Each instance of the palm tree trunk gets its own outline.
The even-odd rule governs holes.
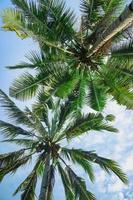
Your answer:
[[[48,176],[50,168],[50,154],[48,154],[46,159],[45,166],[45,167],[42,180],[40,193],[39,198],[39,200],[47,200],[47,194],[48,190],[47,192],[48,188]]]
[[[88,57],[92,56],[94,54],[99,51],[100,48],[102,47],[111,39],[117,34],[123,30],[124,30],[128,27],[130,26],[133,21],[133,0],[125,9],[119,17],[104,31],[103,34],[102,33],[96,42],[95,42],[93,47],[92,48],[91,50],[90,48],[90,52],[88,56]]]

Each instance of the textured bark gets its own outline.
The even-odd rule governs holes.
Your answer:
[[[123,30],[124,30],[130,26],[133,21],[133,0],[125,9],[119,17],[107,28],[103,34],[101,34],[96,42],[92,48],[91,50],[90,48],[90,52],[88,56],[89,57],[98,52],[100,49],[101,48],[110,40],[117,34]]]
[[[39,197],[39,200],[47,200],[47,196],[48,182],[48,178],[49,180],[48,176],[50,168],[50,155],[47,155],[46,162],[45,163],[45,167],[44,171],[41,185],[41,189]]]

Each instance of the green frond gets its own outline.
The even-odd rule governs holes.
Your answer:
[[[9,165],[13,163],[18,159],[19,159],[23,156],[24,156],[25,149],[20,149],[22,150],[12,152],[10,153],[0,154],[0,169],[1,169],[7,166],[11,166]]]
[[[114,46],[111,51],[111,57],[109,61],[110,63],[111,61],[111,65],[116,66],[117,66],[121,69],[133,70],[133,42],[129,42],[125,41],[126,42],[121,42],[121,44],[117,45]]]
[[[94,28],[94,24],[99,22],[103,17],[105,10],[106,5],[107,3],[103,0],[94,0],[96,1],[90,0],[82,0],[81,2],[80,9],[81,7],[81,11],[85,21],[85,26],[88,28],[92,29]]]
[[[21,62],[21,63],[14,66],[7,66],[8,69],[19,69],[28,68],[32,69],[41,68],[44,66],[44,61],[46,60],[43,60],[43,52],[40,53],[38,52],[33,51],[31,52],[27,55],[25,56],[29,62]]]
[[[97,111],[102,111],[104,108],[106,104],[106,93],[105,89],[101,87],[97,84],[95,84],[93,80],[89,83],[88,89],[89,88],[87,100],[88,100],[88,104],[89,104],[91,108]]]
[[[50,199],[51,199],[54,186],[55,180],[55,169],[53,165],[50,166],[48,181],[48,189],[47,198]]]
[[[74,89],[78,83],[79,81],[79,76],[75,75],[72,77],[71,76],[69,80],[64,82],[62,85],[61,84],[59,88],[56,92],[55,95],[61,98],[66,98],[67,96],[71,94],[71,93]]]
[[[69,178],[66,172],[66,169],[65,171],[59,162],[57,164],[59,173],[61,177],[61,178],[64,188],[66,199],[67,200],[74,200],[75,198],[74,192],[71,185]]]
[[[44,81],[44,77],[41,78],[36,76],[37,77],[35,77],[28,73],[24,73],[24,74],[20,76],[20,77],[15,80],[10,88],[10,94],[11,96],[21,100],[23,100],[31,98],[36,94],[39,87],[39,84],[43,82]]]
[[[48,108],[51,109],[52,107],[52,103],[53,103],[51,99],[48,99],[44,92],[44,91],[40,92],[39,92],[37,96],[37,101],[33,104],[32,109],[35,114],[36,115],[44,122],[45,122],[46,125],[49,126],[48,123]]]
[[[115,116],[111,114],[107,115],[105,118],[106,120],[111,122],[115,120]]]
[[[38,159],[38,160],[34,167],[32,171],[28,176],[18,187],[13,194],[14,195],[15,195],[19,192],[23,192],[21,198],[22,196],[22,199],[28,200],[29,197],[29,200],[33,200],[35,197],[35,189],[37,181],[37,177],[39,168],[41,163],[41,159]]]
[[[86,185],[84,180],[75,174],[73,170],[69,167],[66,167],[66,170],[68,174],[69,178],[70,181],[75,194],[75,196],[78,200],[78,198],[81,200],[95,200],[95,198],[93,194],[87,190]]]
[[[25,130],[20,127],[16,126],[6,122],[0,120],[0,130],[3,135],[7,138],[13,139],[14,138],[18,136],[23,136],[32,137],[33,135],[32,133]]]
[[[128,179],[124,172],[123,172],[117,162],[116,162],[112,160],[101,157],[98,157],[98,156],[94,158],[94,162],[100,165],[100,167],[104,169],[107,173],[110,173],[110,171],[114,172],[119,178],[122,182],[126,184],[128,183]]]
[[[77,152],[75,153],[74,149],[70,149],[72,150],[66,148],[62,148],[62,152],[70,161],[70,158],[75,165],[76,163],[80,165],[88,175],[91,181],[94,182],[95,179],[93,169],[90,162],[84,158],[81,154],[77,154]]]
[[[7,116],[9,116],[9,118],[13,119],[16,123],[28,126],[30,128],[32,125],[33,127],[33,124],[25,113],[17,107],[15,103],[1,90],[0,91],[0,103],[3,108],[4,106],[4,108],[6,112]]]
[[[12,31],[16,32],[16,33],[18,36],[19,37],[22,39],[24,39],[28,37],[28,35],[26,31],[25,30],[24,25],[24,21],[22,20],[22,16],[20,12],[18,10],[14,9],[6,9],[1,13],[3,24],[5,24],[1,27],[6,31]]]
[[[86,93],[87,85],[87,81],[85,76],[82,76],[77,85],[72,92],[68,97],[69,100],[71,104],[71,110],[78,113],[79,112],[80,112],[83,107],[86,103],[87,102],[86,99]]]
[[[116,90],[112,91],[112,94],[119,104],[122,105],[126,106],[128,109],[132,109],[133,107],[133,92],[131,91],[132,92],[129,91],[125,88],[119,88],[119,86]]]
[[[15,173],[18,168],[26,164],[27,164],[27,163],[29,160],[29,156],[26,156],[20,159],[18,159],[14,161],[11,161],[13,162],[9,164],[11,165],[4,166],[4,167],[0,169],[0,181],[2,181],[5,175],[9,173]]]
[[[114,66],[107,67],[105,71],[102,71],[102,80],[103,78],[102,84],[106,85],[107,88],[108,86],[108,94],[112,95],[113,99],[115,99],[120,105],[124,105],[125,106],[129,109],[131,109],[133,106],[133,99],[132,84],[132,80],[131,76],[127,76],[126,74],[122,73],[119,69],[115,68],[115,71],[113,67]]]
[[[98,130],[96,131],[104,130],[112,132],[116,132],[119,131],[115,128],[114,128],[111,126],[106,122],[104,120],[103,116],[100,114],[89,113],[88,115],[79,117],[73,122],[70,122],[67,128],[66,133],[67,137],[69,138],[73,137],[78,136],[91,130]]]
[[[57,94],[57,91],[61,88],[59,87],[63,87],[61,86],[66,84],[64,83],[70,80],[68,79],[71,79],[71,76],[66,66],[65,68],[63,67],[62,67],[58,69],[58,72],[57,70],[50,76],[49,77],[45,82],[46,87],[45,88],[45,93],[48,99],[49,99],[53,96],[55,95],[59,95],[59,91]],[[67,86],[66,91],[68,93],[70,89]]]
[[[103,169],[108,173],[110,174],[111,171],[117,175],[123,183],[127,184],[128,182],[127,176],[125,174],[121,169],[117,163],[117,162],[114,161],[109,159],[98,156],[95,152],[96,151],[85,151],[81,149],[71,149],[73,150],[69,149],[63,148],[62,152],[65,157],[66,155],[66,158],[70,160],[71,158],[72,160],[71,155],[82,157],[84,159],[88,160],[90,162],[96,163]]]
[[[58,130],[60,130],[65,123],[69,118],[72,112],[71,105],[71,100],[70,102],[68,98],[64,103],[61,104],[60,102],[59,111],[59,117]]]
[[[38,143],[38,141],[31,139],[24,139],[26,138],[22,139],[21,138],[17,139],[12,139],[2,140],[2,142],[11,143],[13,143],[17,145],[26,147],[31,149],[31,152],[33,148],[34,150],[34,146]]]
[[[49,71],[54,68],[55,64],[58,65],[58,64],[61,65],[61,63],[65,63],[68,59],[66,55],[63,53],[56,51],[53,52],[51,49],[45,49],[45,51],[42,50],[41,52],[35,51],[31,51],[30,53],[25,56],[26,57],[28,61],[26,62],[21,62],[21,63],[14,66],[7,66],[8,69],[21,69],[25,68],[34,69],[41,72],[44,71],[42,72],[46,71],[45,72]],[[57,65],[56,67],[58,67]]]
[[[46,129],[41,121],[41,119],[33,112],[27,107],[26,106],[25,112],[26,116],[27,114],[28,116],[32,122],[33,123],[33,127],[32,125],[34,131],[38,131],[38,132],[40,135],[41,136],[45,138],[46,135],[47,137],[47,133],[48,134]]]
[[[108,0],[107,6],[106,9],[106,14],[111,13],[113,16],[113,18],[118,16],[120,13],[120,11],[121,13],[124,7],[124,3],[125,4],[124,0]]]
[[[31,32],[32,35],[38,37],[38,39],[41,37],[50,42],[51,41],[55,41],[57,44],[57,41],[61,41],[61,42],[72,37],[75,31],[74,30],[73,25],[75,21],[75,18],[73,12],[68,9],[66,9],[66,7],[63,1],[58,1],[53,0],[50,2],[44,1],[36,3],[37,2],[32,1],[28,2],[24,0],[20,1],[12,0],[12,1],[17,7],[18,11],[19,9],[23,15],[27,20],[26,21],[25,27],[27,28],[27,31]],[[36,24],[38,27],[38,29],[36,29]]]

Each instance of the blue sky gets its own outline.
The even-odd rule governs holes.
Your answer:
[[[93,185],[89,182],[85,174],[78,168],[74,169],[79,173],[77,174],[84,176],[87,181],[88,186],[96,195],[98,200],[133,200],[133,190],[132,192],[133,184],[133,147],[133,127],[132,123],[133,119],[133,112],[125,110],[125,108],[116,104],[116,102],[109,102],[107,107],[105,110],[106,113],[111,113],[116,115],[116,120],[114,124],[119,130],[119,133],[116,135],[112,135],[108,133],[91,132],[90,134],[80,138],[75,139],[72,144],[75,147],[83,147],[87,150],[95,150],[102,156],[108,157],[114,159],[120,163],[122,167],[128,175],[130,183],[128,187],[123,185],[117,178],[112,175],[110,177],[96,167],[96,181]],[[4,67],[6,66],[13,65],[25,60],[24,56],[28,51],[37,48],[35,44],[30,39],[26,40],[22,40],[16,37],[15,33],[9,32],[4,32],[0,30],[0,88],[8,93],[9,86],[15,77],[17,77],[23,71],[10,71]],[[20,196],[12,197],[12,194],[16,187],[30,170],[30,167],[28,167],[18,171],[15,176],[7,176],[1,184],[0,182],[0,200],[18,200]],[[62,187],[60,182],[60,178],[57,176],[55,191],[54,200],[59,199],[65,200],[64,197]],[[75,9],[76,14],[79,14],[78,10],[79,2],[78,0],[67,0],[67,2],[70,7]],[[6,146],[0,143],[0,153],[6,151],[17,148],[11,145]],[[0,0],[0,9],[12,6],[9,0]],[[6,117],[2,111],[0,111],[0,119],[6,119]],[[85,108],[85,112],[87,112],[88,108]],[[17,102],[19,106],[22,103]]]

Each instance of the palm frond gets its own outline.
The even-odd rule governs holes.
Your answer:
[[[37,130],[40,135],[40,136],[45,137],[47,135],[47,131],[43,124],[38,116],[27,107],[26,106],[25,112],[26,116],[27,114],[28,116],[34,125],[35,126],[32,126],[35,131]]]
[[[69,80],[65,81],[59,88],[56,92],[55,95],[61,98],[65,98],[69,95],[71,94],[71,93],[74,89],[78,83],[79,81],[79,77],[76,73],[76,76],[74,73],[73,77],[70,77]]]
[[[108,114],[105,118],[106,120],[111,122],[115,120],[115,116],[111,114]]]
[[[106,104],[106,92],[104,88],[102,88],[96,84],[95,84],[93,80],[89,83],[89,87],[88,98],[87,96],[88,103],[92,109],[96,110],[97,111],[102,111],[104,108]]]
[[[37,177],[41,162],[42,162],[41,159],[38,159],[38,160],[35,165],[32,171],[28,176],[18,187],[13,194],[14,195],[15,195],[19,192],[23,192],[21,198],[22,199],[27,200],[25,199],[29,200],[27,199],[33,200],[35,197],[35,189],[37,181]]]
[[[62,182],[64,187],[65,192],[66,200],[74,200],[75,198],[74,192],[72,188],[71,183],[68,176],[66,172],[66,169],[65,171],[59,162],[57,164],[59,173],[61,177]]]
[[[74,173],[74,172],[70,167],[66,167],[66,168],[70,181],[75,194],[75,197],[80,199],[81,200],[95,200],[95,198],[93,194],[87,190],[86,186],[85,181]]]
[[[95,151],[84,151],[80,149],[73,149],[72,151],[67,149],[63,149],[63,153],[68,157],[69,160],[71,157],[71,153],[76,154],[74,155],[80,156],[92,162],[96,163],[103,169],[108,173],[110,174],[111,171],[117,175],[123,183],[127,184],[128,182],[127,176],[125,174],[121,169],[117,163],[118,162],[113,161],[113,160],[101,157],[96,154]]]
[[[16,126],[6,122],[0,120],[0,128],[1,134],[2,132],[4,136],[8,138],[12,139],[18,136],[23,136],[32,137],[35,135],[33,134],[32,133],[25,130],[20,127]]]
[[[21,69],[23,68],[36,69],[36,70],[46,72],[52,68],[53,68],[53,67],[56,63],[60,65],[61,63],[65,63],[68,59],[66,55],[60,52],[60,54],[58,51],[54,51],[54,52],[50,49],[45,49],[45,51],[43,51],[43,50],[39,52],[37,51],[32,51],[28,54],[24,57],[26,57],[28,61],[26,62],[21,62],[21,63],[14,66],[7,66],[8,69]]]
[[[132,84],[132,76],[128,76],[125,74],[120,70],[116,68],[115,67],[115,71],[113,66],[106,68],[106,70],[104,71],[102,71],[102,77],[104,80],[103,79],[102,84],[106,85],[107,88],[108,86],[108,94],[111,94],[113,98],[114,99],[121,105],[123,105],[130,109],[133,107],[133,99]]]
[[[112,64],[113,65],[119,65],[119,68],[132,70],[133,68],[133,44],[132,44],[133,42],[129,43],[131,42],[128,43],[127,41],[123,42],[121,44],[117,45],[114,46],[111,51],[111,57],[110,61]]]
[[[13,66],[7,66],[8,69],[18,69],[27,68],[34,69],[42,67],[41,68],[44,66],[44,61],[46,61],[42,58],[44,58],[43,52],[37,52],[33,51],[31,52],[27,55],[25,56],[28,60],[30,62],[21,62],[20,64]]]
[[[28,1],[23,0],[23,1],[18,0],[20,1],[13,0],[12,2],[14,3],[18,10],[20,10],[24,17],[27,19],[25,25],[28,31],[32,32],[33,35],[39,37],[37,36],[41,37],[40,36],[44,38],[48,41],[56,41],[61,41],[61,42],[72,37],[74,33],[74,30],[73,25],[75,21],[75,18],[73,12],[68,9],[65,8],[65,5],[63,1],[58,1],[53,0],[49,3],[45,1],[36,3],[33,1],[28,2]],[[38,25],[38,29],[34,29],[36,25]]]
[[[124,172],[123,172],[117,162],[114,161],[106,158],[100,157],[94,158],[95,161],[94,162],[100,165],[101,169],[102,168],[108,173],[111,171],[115,173],[120,179],[123,183],[127,184],[128,183],[128,179]]]
[[[125,106],[129,109],[132,109],[133,107],[133,92],[132,91],[128,91],[128,90],[124,88],[120,88],[118,87],[117,89],[112,92],[112,93],[114,97],[120,105],[124,105]]]
[[[86,103],[87,102],[86,99],[86,93],[87,85],[87,81],[85,76],[81,77],[81,78],[76,86],[72,92],[68,97],[69,100],[71,104],[71,110],[78,113],[79,112],[80,112],[83,107]]]
[[[14,9],[5,9],[1,14],[4,26],[3,24],[2,28],[6,31],[15,31],[19,38],[20,37],[22,39],[24,39],[28,37],[28,35],[26,31],[25,32],[24,24],[24,20],[22,20],[22,16],[20,12],[18,10]]]
[[[52,194],[54,186],[55,180],[55,169],[53,165],[50,166],[48,181],[48,186],[47,199],[51,199]]]
[[[62,148],[62,152],[64,156],[65,155],[67,158],[67,159],[72,160],[74,164],[76,163],[80,165],[88,175],[91,181],[94,182],[95,179],[93,169],[90,162],[84,158],[81,154],[77,154],[77,152],[75,153],[74,149],[70,149],[72,150],[66,148]]]
[[[109,0],[108,3],[106,10],[106,14],[111,13],[112,11],[113,18],[119,15],[122,10],[124,6],[124,1],[122,0]]]
[[[5,175],[9,173],[15,173],[17,169],[21,166],[25,165],[29,160],[30,157],[28,156],[26,156],[22,158],[14,161],[11,161],[13,162],[9,164],[11,165],[8,165],[0,169],[0,181],[2,181]]]
[[[84,20],[84,24],[86,28],[91,29],[93,30],[94,26],[94,24],[98,23],[103,17],[105,12],[105,10],[107,3],[105,1],[101,0],[100,1],[98,0],[95,1],[91,0],[92,1],[86,0],[82,0],[80,5],[81,11],[83,15]]]
[[[47,127],[49,126],[48,117],[48,109],[52,109],[53,107],[53,103],[52,98],[48,98],[50,97],[46,95],[43,89],[42,91],[38,91],[40,92],[38,93],[36,102],[33,104],[32,109],[36,116],[38,116],[47,126]]]
[[[38,141],[31,139],[27,139],[23,138],[25,139],[19,138],[15,139],[12,139],[2,140],[2,142],[11,143],[13,143],[17,145],[21,146],[21,145],[28,148],[29,149],[31,149],[31,152],[34,148],[34,147],[38,142]]]
[[[11,166],[9,165],[13,163],[11,162],[15,162],[18,158],[19,159],[23,156],[24,156],[25,149],[20,149],[22,150],[15,151],[10,153],[0,154],[0,169],[5,167],[6,166]]]
[[[20,77],[15,80],[10,88],[10,94],[11,96],[21,100],[32,98],[36,93],[39,87],[39,84],[43,82],[44,81],[44,77],[40,78],[42,77],[37,77],[37,76],[35,77],[28,73],[24,73],[24,74],[20,76]]]
[[[6,112],[7,110],[6,114],[7,112],[7,116],[9,116],[9,118],[13,119],[15,122],[20,124],[29,126],[29,128],[33,125],[31,121],[30,121],[28,117],[23,111],[19,109],[13,101],[1,90],[0,91],[0,102],[2,106],[2,108],[3,106]]]
[[[112,132],[116,132],[119,131],[115,128],[114,128],[105,122],[103,116],[100,114],[89,113],[88,115],[84,116],[82,116],[78,118],[73,122],[70,122],[67,128],[66,133],[67,137],[69,138],[73,137],[78,136],[86,132],[91,130],[95,130],[99,131],[100,130],[104,130]]]

